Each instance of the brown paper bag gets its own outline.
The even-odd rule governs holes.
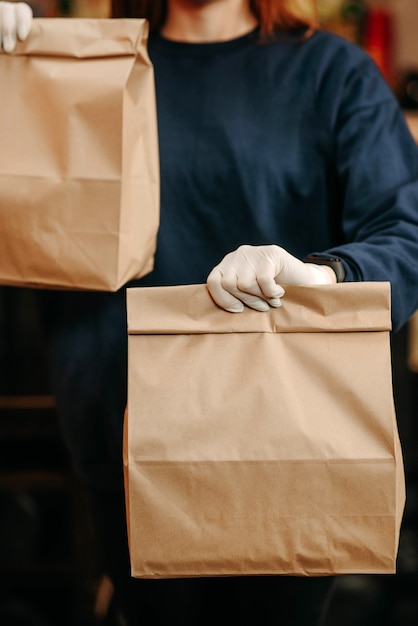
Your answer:
[[[282,308],[263,313],[246,309],[242,314],[231,314],[215,306],[204,285],[128,289],[128,400],[125,424],[124,457],[132,576],[144,578],[272,574],[311,575],[394,572],[405,497],[403,466],[393,403],[389,338],[390,322],[389,287],[388,283],[348,283],[313,287],[287,287]]]
[[[409,369],[413,372],[418,373],[418,311],[411,316],[408,322],[407,330],[408,332],[407,355],[407,365]]]
[[[141,19],[36,18],[28,40],[18,43],[14,53],[0,55],[0,79],[2,90],[0,101],[1,138],[0,149],[0,284],[23,286],[114,291],[131,279],[144,275],[152,269],[159,218],[159,172],[153,67],[147,53],[148,23]]]

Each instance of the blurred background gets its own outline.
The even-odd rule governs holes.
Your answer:
[[[124,626],[112,611],[112,585],[102,576],[84,490],[72,472],[56,419],[54,398],[51,394],[36,302],[32,290],[0,286],[0,626]],[[338,578],[336,591],[325,626],[417,626],[418,617],[418,317],[414,315],[404,329],[392,337],[394,396],[404,457],[407,488],[407,501],[401,534],[397,574],[388,576],[342,576]],[[318,10],[322,26],[351,40],[372,55],[399,100],[410,128],[418,143],[418,0],[318,0]],[[30,3],[36,17],[108,17],[108,0],[36,0]]]

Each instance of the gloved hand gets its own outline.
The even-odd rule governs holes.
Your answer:
[[[336,283],[336,276],[332,269],[328,266],[305,263],[295,257],[282,248],[276,245],[254,246],[244,245],[226,255],[220,263],[214,267],[207,279],[207,286],[210,294],[217,305],[230,312],[241,312],[244,308],[244,304],[253,309],[260,311],[265,311],[272,307],[281,307],[281,298],[285,292],[281,284],[303,285],[326,284]]]
[[[27,4],[23,2],[6,2],[0,1],[0,50],[2,49],[6,52],[11,52],[15,48],[17,39],[23,40],[26,39],[31,29],[33,14],[32,8]]]

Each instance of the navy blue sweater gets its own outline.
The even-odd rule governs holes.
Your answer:
[[[152,36],[148,50],[155,67],[160,141],[161,177],[161,220],[155,269],[141,284],[162,285],[204,282],[212,267],[240,244],[279,244],[300,259],[313,252],[341,257],[348,281],[391,281],[394,329],[399,328],[418,307],[418,150],[409,132],[395,98],[369,56],[359,48],[334,35],[318,31],[309,40],[301,42],[300,37],[284,38],[269,44],[256,43],[254,34],[225,43],[205,44],[182,44]]]
[[[285,37],[264,45],[252,34],[224,44],[181,44],[153,36],[148,49],[155,68],[161,164],[161,220],[154,271],[134,284],[155,285],[202,283],[215,264],[240,244],[279,244],[301,259],[312,252],[340,257],[349,281],[391,281],[394,329],[398,329],[418,307],[418,151],[392,93],[369,57],[359,48],[330,33],[317,32],[304,43],[300,37]],[[49,338],[52,382],[63,426],[77,469],[90,483],[104,487],[122,487],[122,423],[126,400],[126,377],[127,343],[125,289],[115,293],[42,292]]]

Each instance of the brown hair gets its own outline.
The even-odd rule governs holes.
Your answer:
[[[250,8],[260,24],[260,33],[266,36],[272,35],[278,31],[287,32],[302,29],[311,30],[317,26],[316,4],[314,0],[250,0]],[[151,31],[159,29],[165,20],[167,9],[167,0],[111,0],[111,16],[118,18],[130,18],[139,17],[148,19]]]

